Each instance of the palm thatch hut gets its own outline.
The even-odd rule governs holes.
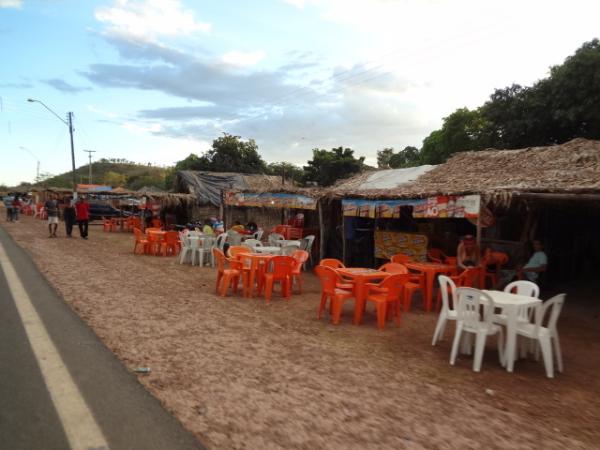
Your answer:
[[[393,227],[396,222],[405,222],[433,239],[433,245],[443,246],[442,241],[447,241],[446,250],[451,253],[460,234],[479,234],[483,245],[515,254],[515,263],[523,243],[534,238],[543,239],[549,256],[548,277],[558,280],[572,280],[576,278],[593,278],[599,274],[600,262],[600,246],[595,225],[600,219],[600,141],[575,139],[564,144],[511,150],[490,150],[462,152],[451,157],[446,163],[427,169],[413,181],[382,187],[365,181],[365,175],[343,182],[329,190],[328,197],[340,200],[347,205],[355,204],[354,209],[343,212],[361,222],[362,226],[373,229]],[[388,211],[394,207],[394,201],[399,207],[397,216]],[[456,208],[460,201],[467,209]],[[459,219],[455,220],[429,220],[434,218]],[[474,214],[467,214],[469,206]]]

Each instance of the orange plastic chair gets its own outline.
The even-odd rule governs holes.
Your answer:
[[[395,273],[374,286],[369,283],[369,293],[366,298],[367,302],[371,302],[375,303],[377,315],[377,323],[379,329],[384,329],[388,311],[388,304],[393,304],[394,310],[393,312],[396,320],[396,324],[400,325],[401,316],[400,307],[400,302],[402,301],[404,290],[404,286],[409,283],[411,275],[407,273]]]
[[[160,219],[154,218],[151,220],[152,226],[152,227],[161,229],[162,227],[162,223]]]
[[[240,276],[240,271],[236,269],[226,268],[226,265],[228,261],[223,252],[215,246],[212,250],[214,259],[216,262],[217,269],[216,292],[222,297],[226,295],[230,285],[232,286],[234,294],[237,294],[237,290]]]
[[[235,259],[238,254],[245,253],[250,253],[253,251],[252,250],[245,246],[230,246],[227,251],[228,256],[233,259]]]
[[[481,273],[481,267],[471,267],[464,270],[460,275],[454,276],[450,276],[456,287],[473,287],[479,281]],[[436,302],[436,309],[439,309],[441,306],[441,291],[438,291]],[[452,294],[449,289],[450,296]]]
[[[164,239],[161,244],[161,252],[164,257],[169,255],[173,256],[178,254],[180,249],[180,245],[178,232],[174,231],[170,231],[165,234]]]
[[[274,283],[279,282],[281,286],[282,294],[287,300],[291,295],[292,272],[295,264],[294,258],[290,256],[274,256],[269,262],[269,267],[264,276],[266,304],[269,304],[272,294]]]
[[[442,250],[435,248],[429,248],[427,252],[427,258],[432,262],[441,263],[445,260],[446,256],[443,252]]]
[[[116,228],[114,223],[109,219],[103,219],[103,231],[106,232],[110,232],[115,231]]]
[[[393,255],[390,259],[390,261],[394,263],[398,263],[402,264],[408,262],[412,262],[413,258],[411,256],[400,253]]]
[[[424,292],[425,282],[424,274],[412,273],[402,264],[394,262],[383,264],[378,270],[394,274],[409,274],[409,280],[405,283],[404,290],[404,299],[403,308],[405,312],[411,311],[410,310],[413,295],[418,290]]]
[[[317,314],[317,318],[320,319],[323,312],[326,308],[327,304],[327,300],[329,300],[329,309],[332,319],[332,323],[336,325],[340,322],[342,308],[345,301],[355,297],[354,296],[353,292],[343,289],[338,288],[337,286],[341,278],[333,268],[319,265],[314,269],[320,281],[321,285],[321,298]]]
[[[508,263],[509,257],[506,253],[500,252],[490,252],[482,262],[483,269],[481,275],[482,275],[481,286],[484,287],[486,286],[486,282],[489,278],[492,283],[492,287],[495,287],[498,283],[498,273],[501,267]],[[495,271],[488,271],[487,266],[491,264],[496,264],[497,266]]]
[[[148,252],[148,248],[149,242],[139,228],[134,228],[134,234],[135,240],[134,251],[133,249],[134,254],[139,254],[138,249],[138,247],[141,247],[142,251],[143,252],[140,252],[144,254]]]
[[[295,264],[292,271],[292,289],[295,280],[298,286],[300,295],[302,292],[302,280],[301,276],[303,264],[308,260],[310,255],[307,251],[303,250],[295,250],[291,256],[295,260]]]
[[[409,273],[408,269],[404,265],[397,263],[393,263],[389,262],[391,263],[386,263],[381,266],[378,270],[381,271],[394,274],[405,274]]]
[[[322,259],[319,263],[319,265],[329,267],[334,269],[339,268],[344,268],[345,266],[342,261],[339,260],[334,258],[324,258],[326,259]]]
[[[154,234],[150,233],[147,234],[148,246],[148,253],[154,255],[160,255],[161,251],[162,239],[158,236]],[[147,229],[147,231],[149,230],[151,229]]]

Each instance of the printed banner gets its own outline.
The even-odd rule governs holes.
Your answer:
[[[374,236],[375,246],[374,257],[384,259],[390,259],[394,254],[401,253],[412,256],[415,261],[426,261],[426,257],[428,242],[427,236],[419,234],[389,231],[376,230]]]
[[[317,203],[316,199],[307,196],[295,194],[275,193],[237,193],[227,192],[225,198],[225,204],[232,206],[255,207],[287,208],[315,210]]]
[[[343,215],[348,217],[383,218],[399,218],[401,214],[401,206],[412,206],[413,210],[412,214],[413,218],[477,218],[479,214],[480,202],[480,195],[471,195],[469,196],[441,196],[422,199],[400,200],[378,200],[346,199],[342,200]]]

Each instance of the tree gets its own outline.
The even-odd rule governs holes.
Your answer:
[[[394,149],[392,148],[385,148],[382,150],[377,151],[377,167],[380,169],[387,169],[391,167],[390,165],[390,161],[394,154]]]
[[[206,165],[207,170],[221,172],[252,173],[266,173],[266,164],[258,152],[258,148],[254,140],[242,141],[240,137],[231,135],[225,133],[224,136],[218,138],[213,141],[212,148],[200,158],[201,165]]]
[[[286,181],[291,183],[289,184],[298,183],[302,183],[304,176],[304,171],[302,168],[290,163],[286,162],[277,162],[268,164],[266,174],[276,176],[284,176]]]
[[[313,149],[313,157],[304,168],[306,181],[315,182],[321,186],[327,186],[332,185],[338,179],[350,176],[363,170],[364,164],[364,157],[355,158],[353,149],[347,148],[339,147],[334,148],[330,151],[322,149]]]
[[[121,174],[113,171],[107,171],[104,175],[104,184],[110,186],[117,187],[125,185],[127,181],[127,177],[125,174]]]
[[[401,151],[397,153],[392,155],[389,161],[389,167],[394,168],[399,168],[414,167],[420,165],[420,155],[419,150],[415,147],[411,146],[407,146]]]

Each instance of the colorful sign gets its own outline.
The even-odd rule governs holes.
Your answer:
[[[230,206],[253,207],[287,208],[316,210],[317,200],[307,196],[297,194],[275,193],[241,193],[227,192],[225,198],[225,204]]]
[[[342,200],[343,215],[349,217],[382,218],[399,218],[401,214],[401,206],[412,206],[413,210],[412,214],[413,218],[477,218],[479,214],[480,204],[480,196],[476,195],[469,196],[441,196],[422,199],[400,200],[376,200],[346,199]]]
[[[402,253],[412,257],[416,261],[426,261],[426,256],[428,241],[427,236],[419,234],[389,231],[376,230],[374,234],[375,247],[374,254],[375,258],[388,259],[395,254]]]

